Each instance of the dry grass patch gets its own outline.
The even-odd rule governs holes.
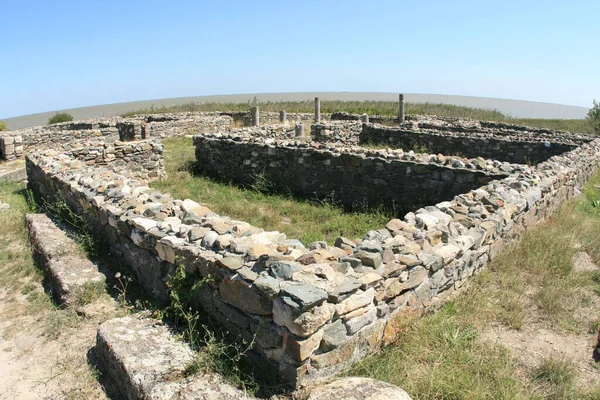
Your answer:
[[[600,399],[600,368],[593,358],[600,322],[600,272],[591,270],[589,263],[600,266],[600,173],[586,185],[582,195],[575,201],[564,205],[558,213],[525,234],[519,242],[506,247],[488,268],[470,282],[468,289],[436,313],[406,323],[406,329],[396,344],[354,366],[350,374],[365,375],[397,384],[409,392],[414,399]],[[575,255],[587,253],[588,268],[574,268]]]
[[[0,232],[0,339],[0,393],[9,393],[16,398],[51,398],[72,399],[107,398],[97,379],[96,369],[87,362],[88,351],[94,345],[97,324],[120,312],[107,304],[103,312],[90,317],[79,315],[74,309],[57,307],[42,286],[43,274],[33,261],[25,227],[25,214],[33,211],[27,200],[29,196],[23,184],[5,183],[0,185],[0,198],[2,202],[10,204],[10,209],[0,209],[0,225],[4,228]],[[101,303],[110,303],[99,287],[91,286],[78,295],[78,304]]]

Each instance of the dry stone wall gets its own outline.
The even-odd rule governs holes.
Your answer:
[[[546,160],[551,157],[574,149],[580,144],[590,140],[583,137],[564,137],[548,135],[499,135],[495,132],[491,133],[482,132],[438,131],[418,129],[395,128],[365,124],[362,129],[359,141],[364,144],[383,145],[408,149],[424,150],[430,153],[457,154],[470,158],[481,157],[516,163],[538,163]]]
[[[250,354],[260,366],[273,371],[280,381],[296,387],[312,383],[331,376],[379,346],[393,341],[397,334],[397,318],[404,313],[417,313],[451,297],[470,277],[486,265],[502,246],[575,195],[600,165],[600,140],[594,140],[566,153],[552,157],[532,168],[523,165],[507,170],[505,178],[483,183],[481,187],[455,196],[451,199],[407,213],[404,218],[391,220],[385,227],[367,232],[361,240],[340,237],[333,247],[321,242],[305,245],[278,232],[265,232],[244,222],[221,216],[192,200],[178,200],[149,188],[145,182],[128,178],[102,166],[91,166],[69,156],[33,152],[26,157],[29,182],[37,197],[51,198],[60,194],[71,208],[86,218],[92,227],[110,243],[113,254],[131,265],[137,280],[148,293],[160,300],[168,300],[167,280],[178,264],[182,264],[193,279],[211,277],[211,281],[194,292],[196,306],[221,324],[235,340],[244,339],[254,344]],[[501,169],[504,163],[484,161],[485,166]],[[296,148],[299,153],[313,151],[299,143]],[[406,157],[440,157],[407,153]]]
[[[0,136],[0,160],[12,161],[22,157],[23,153],[23,148],[22,137],[17,135],[10,135],[6,134],[5,136]]]
[[[113,117],[73,122],[69,122],[5,132],[0,133],[0,159],[10,160],[22,157],[24,152],[45,149],[59,150],[73,142],[88,141],[92,140],[108,142],[138,140],[156,138],[162,138],[215,131],[224,131],[228,130],[233,120],[231,117],[217,113],[177,113],[179,114],[142,115],[129,118]]]
[[[495,163],[488,164],[483,161],[410,154],[399,151],[368,150],[358,147],[328,146],[292,141],[265,140],[258,137],[230,135],[203,135],[195,137],[197,168],[213,176],[251,185],[259,176],[278,189],[289,190],[297,195],[310,198],[325,199],[336,204],[340,204],[349,210],[360,210],[383,207],[402,215],[409,211],[450,199],[459,194],[464,193],[497,179],[503,178],[510,172],[518,170],[523,166]]]
[[[73,142],[65,146],[63,150],[63,154],[84,162],[88,165],[102,165],[116,172],[128,177],[146,180],[150,180],[165,176],[165,164],[163,154],[164,147],[158,139],[127,142],[122,142],[118,141],[109,143],[90,141]]]

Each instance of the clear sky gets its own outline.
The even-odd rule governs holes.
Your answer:
[[[590,107],[593,98],[600,98],[600,54],[598,38],[600,19],[600,1],[594,0],[428,0],[417,1],[285,0],[158,1],[154,0],[0,0],[0,118],[60,109],[127,101],[218,94],[321,91],[394,92],[467,95],[539,101]]]

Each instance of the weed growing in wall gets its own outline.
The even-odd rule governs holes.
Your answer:
[[[588,111],[587,118],[595,134],[600,134],[600,103],[595,100],[593,100],[593,107]]]
[[[240,369],[240,365],[247,351],[252,347],[253,343],[245,344],[229,344],[225,342],[223,337],[218,337],[214,330],[202,323],[203,319],[201,314],[192,308],[192,303],[195,295],[203,286],[214,281],[212,276],[201,277],[197,274],[189,274],[183,264],[179,264],[167,283],[170,291],[171,304],[165,311],[166,317],[174,320],[177,325],[183,325],[183,339],[187,341],[197,353],[193,361],[186,367],[184,374],[189,375],[210,371],[219,374],[235,385],[254,391],[257,387],[252,381],[251,377]]]

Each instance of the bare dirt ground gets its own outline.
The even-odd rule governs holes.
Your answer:
[[[589,324],[600,312],[600,298],[594,293],[588,293],[589,302],[580,306],[574,314],[573,317],[582,328],[580,332],[566,332],[558,327],[550,325],[540,316],[534,307],[528,308],[528,318],[522,329],[516,330],[499,324],[491,327],[482,334],[481,339],[499,344],[511,350],[513,355],[526,370],[533,371],[537,368],[546,360],[552,359],[565,361],[574,366],[579,373],[576,380],[578,386],[585,387],[600,382],[600,370],[596,361],[597,355],[595,351],[598,344],[598,334],[595,329],[586,328]],[[582,252],[578,252],[573,259],[573,273],[591,271],[600,271],[599,267],[595,264],[589,254]]]
[[[93,365],[93,354],[90,358],[90,351],[94,345],[97,325],[114,313],[114,305],[112,311],[106,311],[91,318],[77,316],[72,310],[49,309],[37,309],[26,296],[9,292],[3,289],[0,293],[0,378],[0,399],[103,399],[108,398],[98,379],[98,375]],[[102,299],[108,309],[110,309],[110,300]]]

